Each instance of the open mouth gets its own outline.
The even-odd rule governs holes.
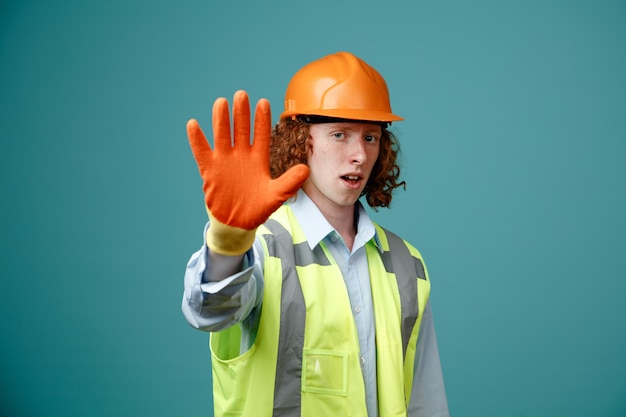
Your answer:
[[[345,176],[341,176],[341,179],[347,183],[354,186],[358,186],[360,183],[362,179],[360,176],[354,175],[343,175]]]

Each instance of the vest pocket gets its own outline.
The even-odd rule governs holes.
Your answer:
[[[303,349],[302,376],[302,391],[312,393],[347,396],[348,367],[348,352],[313,349]]]

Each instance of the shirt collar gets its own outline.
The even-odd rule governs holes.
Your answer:
[[[300,225],[306,238],[310,248],[313,249],[325,238],[334,233],[339,234],[327,220],[315,204],[301,188],[297,193],[295,201],[291,200],[289,203],[293,213]],[[369,241],[373,239],[373,243],[380,249],[379,241],[375,226],[360,201],[356,202],[358,212],[357,235],[353,247],[354,251],[363,246]]]

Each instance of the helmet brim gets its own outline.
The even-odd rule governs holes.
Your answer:
[[[291,111],[286,111],[281,114],[280,118],[283,119],[304,115],[313,116],[319,116],[337,119],[344,119],[358,121],[387,122],[391,122],[404,120],[403,118],[392,113],[381,111],[372,110],[354,109],[315,109],[317,110],[295,112]]]

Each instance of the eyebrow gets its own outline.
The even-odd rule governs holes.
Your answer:
[[[331,123],[327,126],[330,131],[338,129],[353,132],[357,129],[352,128],[350,125],[346,126],[347,123],[338,122],[336,123]],[[371,134],[373,133],[378,134],[382,134],[382,127],[372,124],[372,126],[364,130],[364,134]],[[367,123],[362,123],[365,124]]]

